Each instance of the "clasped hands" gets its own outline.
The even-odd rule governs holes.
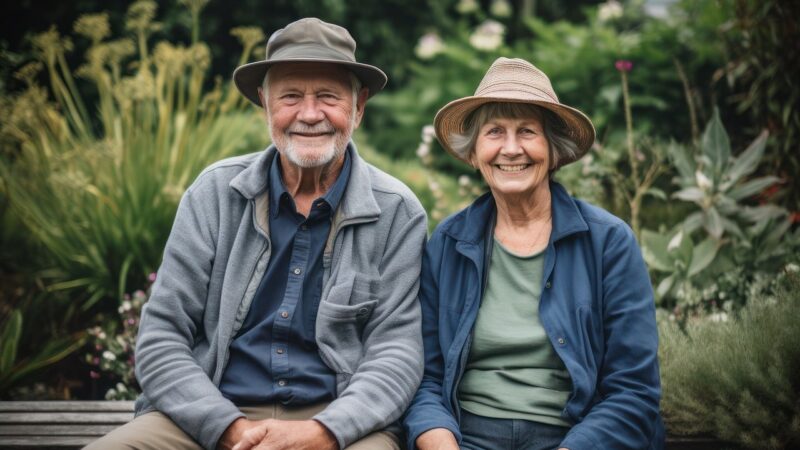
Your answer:
[[[284,420],[270,419],[254,421],[243,418],[239,418],[226,429],[218,444],[218,449],[223,450],[286,450],[290,449],[307,450],[338,450],[338,444],[336,438],[324,425],[314,420]]]

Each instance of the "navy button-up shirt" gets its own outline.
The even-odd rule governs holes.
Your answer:
[[[334,400],[336,391],[335,373],[320,359],[315,338],[315,321],[321,295],[323,270],[322,261],[324,247],[330,231],[332,218],[346,187],[350,172],[351,158],[346,152],[344,165],[335,183],[324,196],[314,201],[308,218],[297,212],[294,201],[284,186],[279,169],[280,155],[275,157],[269,172],[270,199],[269,223],[272,248],[269,265],[260,283],[247,316],[239,332],[231,344],[229,361],[220,383],[220,389],[224,396],[240,406],[278,402],[289,405],[302,405]]]

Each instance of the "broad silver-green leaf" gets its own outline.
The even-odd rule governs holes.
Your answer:
[[[667,199],[666,193],[662,190],[657,188],[650,188],[644,193],[659,199],[666,201]]]
[[[735,187],[730,191],[728,195],[735,200],[739,201],[761,192],[781,180],[777,177],[773,176],[766,176],[750,180]]]
[[[748,175],[756,169],[763,155],[767,139],[769,133],[765,129],[759,135],[748,147],[747,149],[736,158],[733,164],[727,172],[727,183],[734,185],[743,177]]]
[[[693,276],[700,272],[710,265],[716,256],[718,249],[718,242],[713,239],[709,238],[694,247],[692,255],[692,260],[688,270],[689,276]]]
[[[739,215],[743,219],[753,223],[786,217],[789,213],[783,208],[773,204],[767,204],[755,207],[746,207],[742,209]]]
[[[707,156],[711,162],[715,170],[713,171],[717,174],[721,173],[723,168],[727,165],[731,155],[729,135],[726,132],[719,116],[719,110],[715,106],[712,117],[703,135],[702,140],[703,154]]]
[[[702,190],[697,187],[689,187],[680,190],[672,195],[675,198],[685,201],[693,202],[699,204],[701,204],[705,196],[705,194]]]
[[[705,217],[704,226],[708,233],[716,239],[720,239],[723,233],[723,228],[720,216],[716,208],[712,207],[705,211]]]
[[[649,267],[654,270],[669,272],[674,271],[674,265],[672,257],[667,250],[669,238],[658,233],[646,229],[641,231],[642,244],[641,246],[642,254]]]
[[[667,149],[668,154],[673,164],[677,170],[682,180],[686,182],[692,182],[697,165],[690,151],[687,147],[673,141],[668,144]]]
[[[674,273],[660,282],[656,289],[656,294],[659,299],[664,297],[668,294],[672,287],[677,277]]]
[[[687,216],[682,223],[682,226],[686,233],[690,234],[698,229],[703,226],[704,220],[704,213],[701,211],[697,211]]]

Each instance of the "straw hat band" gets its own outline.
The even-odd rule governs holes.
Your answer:
[[[493,84],[489,84],[484,87],[479,87],[474,96],[476,97],[495,96],[514,98],[534,98],[539,97],[533,91],[540,93],[550,102],[558,103],[559,101],[554,92],[533,84],[514,80],[500,82]],[[506,91],[509,94],[501,94]]]

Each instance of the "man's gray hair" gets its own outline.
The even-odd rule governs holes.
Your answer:
[[[492,119],[498,118],[521,119],[532,117],[539,119],[542,125],[545,137],[549,144],[550,174],[555,171],[562,165],[561,161],[574,161],[579,153],[577,145],[570,135],[567,125],[558,115],[547,109],[533,104],[508,102],[493,102],[482,105],[468,115],[464,124],[465,133],[451,133],[451,149],[467,161],[475,150],[475,146],[480,129]]]
[[[359,92],[360,92],[362,85],[361,81],[352,71],[348,71],[351,86],[353,101],[353,111],[355,111]],[[262,90],[266,99],[269,91],[269,76],[270,72],[267,70],[262,83]]]

